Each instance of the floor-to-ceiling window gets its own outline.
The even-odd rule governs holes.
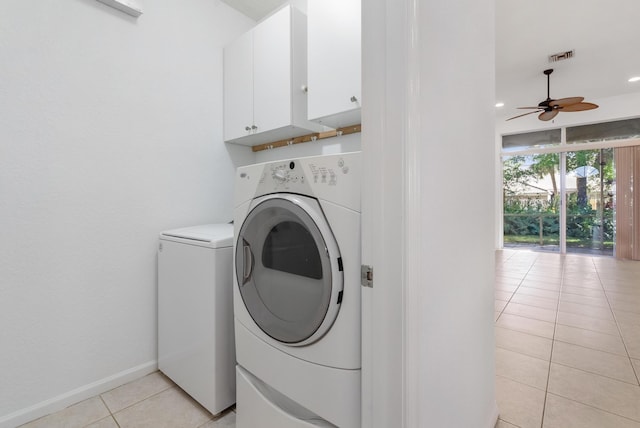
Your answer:
[[[548,154],[535,154],[504,156],[503,161],[504,240],[505,246],[518,247],[534,247],[551,251],[559,251],[560,205],[559,180],[558,174],[559,168],[559,156],[556,152]]]
[[[602,149],[569,151],[564,156],[567,174],[565,176],[566,224],[566,252],[581,252],[606,255],[612,256],[614,247],[615,169],[613,158],[613,148]]]
[[[637,185],[640,177],[640,119],[625,120],[503,136],[502,164],[503,168],[503,241],[505,247],[526,247],[563,253],[588,253],[630,258],[634,247],[640,258],[640,210],[634,211],[640,204],[640,190]],[[636,177],[636,191],[633,191],[633,177]]]

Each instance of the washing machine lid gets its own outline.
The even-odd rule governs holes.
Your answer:
[[[231,247],[233,244],[233,224],[207,224],[202,225],[176,229],[166,231],[161,233],[160,239],[197,245],[213,248],[218,248]]]
[[[343,289],[343,274],[342,261],[336,240],[317,200],[313,198],[290,194],[273,194],[254,200],[236,238],[235,263],[237,286],[247,311],[259,328],[266,334],[279,342],[293,346],[307,345],[321,338],[331,327],[339,312]]]

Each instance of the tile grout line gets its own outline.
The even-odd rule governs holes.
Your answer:
[[[107,408],[114,419],[118,425],[119,427],[119,423],[118,423],[116,418],[116,414],[135,406],[158,395],[171,389],[175,389],[176,388],[180,389],[177,385],[173,386],[169,385],[168,387],[151,395],[122,408],[115,412],[111,412],[111,410],[107,405]]]
[[[603,321],[614,321],[614,317],[610,318],[606,318],[598,316],[592,316],[582,313],[576,311],[572,312],[566,310],[562,311],[559,310],[560,308],[558,307],[558,312],[562,312],[569,315],[579,316],[583,317],[587,317],[594,320]],[[515,304],[534,308],[539,309],[547,310],[551,311],[552,309],[548,307],[536,306],[535,304],[518,302],[509,302]],[[574,304],[579,305],[590,307],[602,309],[606,309],[607,308],[585,305],[578,303]],[[579,328],[586,330],[597,332],[599,331],[595,330],[590,329],[582,327],[574,327]],[[616,336],[614,334],[606,333],[600,331],[601,334],[607,334],[612,336]],[[566,325],[566,324],[559,323],[562,325]],[[544,297],[539,298],[545,299]],[[553,300],[551,299],[546,299],[547,300]],[[532,296],[537,298],[537,296]],[[572,301],[568,303],[573,303]],[[544,319],[540,321],[545,321]],[[551,322],[550,320],[546,322]],[[569,325],[568,326],[573,327]]]
[[[110,417],[111,417],[117,426],[119,428],[121,428],[120,425],[115,416],[105,401],[102,395],[104,394],[99,394],[99,397],[105,407],[109,412]]]
[[[552,338],[545,336],[522,330],[518,330],[500,325],[496,325],[495,327],[501,328],[507,330],[532,336],[539,338],[550,340],[554,340]],[[519,315],[515,315],[507,313],[505,314],[507,315],[518,316],[519,318]],[[536,321],[540,321],[541,320],[537,320],[530,318],[526,318],[528,319]],[[551,322],[546,321],[542,321],[547,323],[551,324]],[[523,317],[521,318],[525,318],[527,317]],[[507,348],[502,348],[505,349]]]
[[[618,382],[637,387],[639,386],[635,383],[626,381],[606,375],[587,370],[580,368],[574,367],[570,365],[558,362],[554,362],[554,364],[568,368],[577,371],[602,378],[607,379]],[[580,401],[574,399],[570,399],[577,402]]]
[[[545,393],[545,395],[551,395],[565,399],[565,400],[580,404],[580,405],[606,413],[638,423],[639,421],[623,415],[616,413],[604,408],[598,407],[592,404],[579,401],[574,398],[557,393],[553,393],[545,391],[540,388],[531,385],[511,378],[506,376],[500,375],[495,376],[506,379],[510,381]],[[507,420],[500,419],[511,424],[515,425],[514,423]],[[576,370],[583,371],[583,370],[572,368]],[[546,407],[546,397],[544,404]],[[565,366],[565,367],[573,368],[569,366]],[[541,425],[544,424],[542,420]],[[544,406],[543,407],[543,413],[544,411]]]
[[[594,351],[605,353],[610,355],[619,357],[623,358],[627,355],[616,354],[616,353],[592,347],[574,343],[559,339],[553,339],[555,340],[561,343],[562,343],[582,348]],[[577,327],[566,326],[562,324],[558,324],[562,326],[574,328],[591,332],[595,332],[594,331],[586,329],[577,328]],[[608,335],[614,337],[616,336],[610,335]],[[605,333],[599,333],[602,334],[607,334]],[[596,332],[594,333],[598,333],[600,332]]]
[[[511,294],[508,301],[499,313],[498,317],[496,318],[494,322],[494,326],[503,314],[506,307],[510,304],[512,299],[515,294],[520,288],[522,283],[528,274],[535,263],[536,257],[529,267],[524,275],[520,280],[514,291]],[[494,285],[494,301],[495,299],[495,283]]]
[[[528,335],[546,339],[558,341],[558,342],[586,349],[624,358],[628,356],[625,347],[625,354],[611,352],[606,350],[575,343],[565,340],[555,338],[555,334],[553,337],[549,337],[522,330],[518,330],[501,325],[496,325],[495,327]],[[589,329],[583,327],[579,327],[533,318],[523,315],[506,312],[505,314],[508,315],[524,318],[531,320],[538,321],[570,328],[578,330],[583,330],[588,332],[595,333],[616,338],[616,335],[611,334]],[[508,348],[499,347],[507,350]],[[553,310],[547,308],[542,309]],[[553,332],[555,333],[555,327]]]
[[[615,416],[619,418],[622,418],[635,423],[639,422],[638,420],[630,418],[626,416],[611,412],[610,410],[605,409],[586,403],[581,402],[569,397],[556,393],[548,393],[551,395],[562,398],[569,401],[577,403],[583,406],[591,408],[607,414]]]
[[[235,413],[235,404],[233,404],[233,405],[216,415],[212,415],[210,419],[197,426],[196,428],[202,428],[206,425],[213,421],[214,422],[218,421],[227,416],[231,413]]]
[[[640,375],[636,369],[634,365],[621,328],[614,310],[610,303],[608,295],[601,278],[600,273],[596,264],[594,262],[594,266],[596,270],[596,274],[605,294],[605,299],[608,305],[614,319],[615,324],[619,334],[628,359],[631,366],[633,372],[636,378],[636,385],[640,386]]]
[[[520,280],[519,278],[518,284],[515,289],[512,293],[505,305],[499,313],[498,317],[494,321],[494,329],[497,322],[500,318],[504,312],[504,310],[520,287],[524,279],[531,269],[535,262],[534,258],[534,262],[530,264],[527,270]],[[516,255],[516,252],[512,252],[512,254],[505,260],[500,260],[503,267],[506,263],[508,261]],[[520,427],[510,422],[504,421],[519,428]],[[494,294],[495,292],[495,283],[494,285]],[[499,416],[499,420],[503,420],[500,418]],[[494,299],[495,301],[495,294]],[[498,376],[500,375],[495,375]]]
[[[540,426],[542,428],[544,427],[544,420],[546,411],[547,399],[549,392],[550,372],[553,355],[555,340],[556,331],[558,323],[559,307],[562,295],[562,291],[566,270],[566,257],[562,257],[562,274],[560,279],[560,283],[558,299],[556,306],[556,312],[555,321],[553,327],[553,333],[551,341],[551,347],[547,375],[547,381],[545,387],[545,392],[543,404],[541,421]]]
[[[590,260],[584,260],[585,264],[582,263],[574,264],[572,259],[561,257],[562,262],[561,266],[562,272],[560,288],[558,298],[556,305],[556,313],[552,338],[552,345],[548,365],[547,381],[544,392],[545,394],[542,407],[542,417],[540,422],[540,426],[544,426],[545,421],[549,424],[551,415],[546,414],[546,405],[553,403],[546,398],[561,397],[571,402],[609,414],[628,421],[639,422],[635,418],[623,415],[607,409],[599,407],[600,403],[588,404],[570,397],[566,397],[562,394],[552,393],[549,391],[550,381],[550,369],[555,352],[559,352],[555,344],[556,341],[560,343],[567,343],[578,348],[586,350],[588,349],[613,355],[618,357],[620,362],[628,359],[636,379],[640,381],[640,366],[636,367],[632,364],[635,360],[631,357],[630,348],[631,345],[629,341],[625,341],[622,332],[622,322],[623,318],[618,317],[612,306],[612,296],[609,292],[615,292],[617,288],[605,289],[604,282],[607,278],[605,270],[611,266],[605,266],[603,271],[597,267],[597,257],[589,257]],[[577,344],[557,339],[558,327],[565,325],[558,322],[559,320],[560,308],[565,297],[571,294],[576,294],[573,289],[565,290],[570,286],[580,286],[581,277],[575,277],[574,271],[578,273],[591,263],[596,266],[594,270],[587,273],[584,280],[590,282],[591,278],[595,279],[594,284],[595,286],[594,290],[600,290],[601,296],[605,298],[602,301],[602,305],[593,305],[581,303],[575,303],[578,305],[587,307],[594,306],[599,306],[603,308],[609,308],[613,318],[606,318],[610,321],[614,321],[617,334],[613,332],[613,328],[609,328],[609,333],[576,326],[568,325],[571,328],[575,328],[617,338],[617,344],[620,340],[625,348],[619,348],[619,353],[615,353],[609,352],[605,349],[590,348],[589,343],[585,344]],[[522,291],[523,284],[529,279],[536,269],[540,267],[544,270],[545,266],[543,266],[546,259],[539,257],[530,264],[523,278],[518,283],[504,307],[499,313],[498,319],[509,313],[507,307],[510,303],[514,303],[513,299],[517,292]],[[625,384],[635,389],[634,376],[628,375],[629,380],[622,380],[605,374],[593,372],[571,366],[571,364],[565,364],[555,363],[561,366],[567,367],[578,371],[605,379],[609,379],[620,384]],[[516,266],[518,270],[522,269],[522,264],[520,258],[516,257],[511,260],[519,262]],[[528,383],[524,383],[508,377],[506,379],[532,387]],[[511,315],[528,318],[532,315],[529,312],[526,316],[514,314]],[[520,331],[504,326],[498,326],[506,330]],[[583,314],[579,312],[574,315],[589,317],[586,312]],[[619,281],[621,286],[625,286],[624,278]],[[523,354],[533,358],[538,358],[532,355]],[[544,321],[533,317],[532,320]],[[525,334],[537,335],[522,331]],[[543,307],[539,309],[550,309],[547,307]],[[507,348],[502,348],[508,351],[511,350]],[[605,317],[600,319],[606,321]],[[522,303],[524,306],[528,303]],[[568,312],[570,315],[574,312]]]
[[[121,409],[114,413],[113,414],[107,405],[107,407],[118,427],[121,428],[119,423],[116,417],[116,414],[140,404],[161,394],[172,389],[179,391],[183,391],[179,386],[174,384],[175,385],[170,385],[166,388],[151,395],[143,399],[129,405]],[[212,415],[211,415],[209,411],[203,408],[211,417],[196,428],[200,428],[205,425],[214,420],[218,420]],[[201,404],[195,402],[199,405]]]

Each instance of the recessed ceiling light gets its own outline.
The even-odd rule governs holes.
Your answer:
[[[632,82],[636,82],[640,81],[640,76],[636,76],[631,78],[627,81]]]
[[[497,102],[495,105],[495,107],[500,108],[498,107],[503,107],[505,104],[502,102]]]

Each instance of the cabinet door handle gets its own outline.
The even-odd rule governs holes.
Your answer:
[[[247,131],[251,131],[252,128],[248,126],[246,126],[245,129]]]
[[[351,102],[358,102],[358,100],[356,96],[352,96],[350,99]]]
[[[252,125],[251,128],[252,130],[256,130],[258,127],[256,125]]]

